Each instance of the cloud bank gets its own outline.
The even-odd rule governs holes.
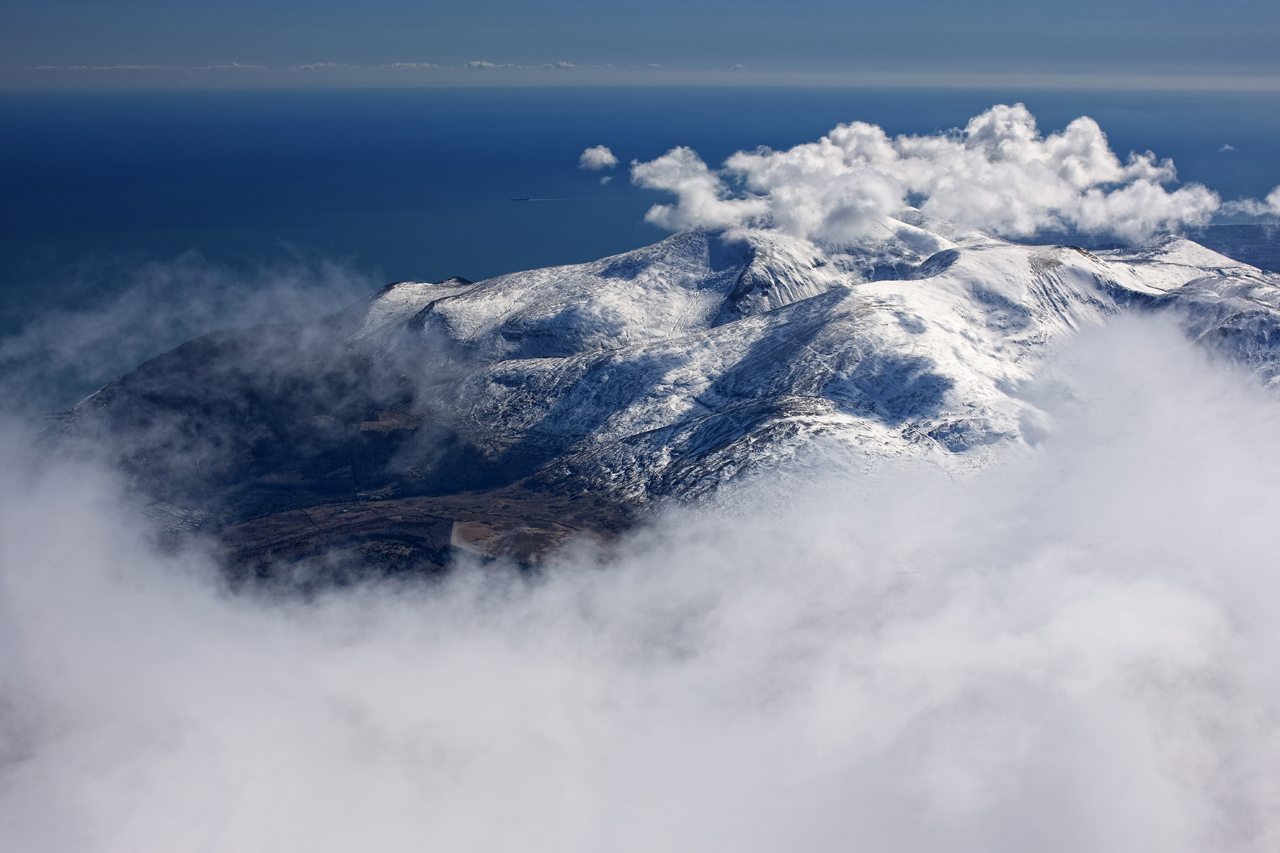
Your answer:
[[[194,543],[179,553],[157,549],[121,483],[101,469],[32,458],[26,437],[8,426],[0,447],[0,841],[2,849],[85,851],[237,850],[804,851],[1127,853],[1262,852],[1280,845],[1280,580],[1274,570],[1280,406],[1246,378],[1211,364],[1172,327],[1130,319],[1070,344],[1023,393],[1045,416],[1041,442],[1005,465],[962,480],[914,467],[858,478],[798,476],[790,493],[751,483],[700,513],[683,513],[634,536],[606,560],[588,551],[565,555],[538,576],[465,563],[445,582],[373,585],[294,601],[227,593],[207,552]],[[828,450],[816,467],[838,472],[841,457]]]
[[[678,198],[674,204],[653,206],[645,219],[673,231],[695,226],[763,225],[828,244],[853,243],[870,234],[876,222],[911,205],[960,227],[1019,239],[1044,231],[1076,230],[1140,243],[1159,233],[1206,225],[1223,204],[1216,193],[1197,183],[1171,188],[1177,173],[1171,160],[1158,160],[1152,152],[1131,153],[1123,163],[1111,149],[1102,130],[1092,118],[1079,117],[1060,132],[1042,135],[1032,114],[1021,104],[996,106],[969,121],[964,130],[930,136],[888,136],[880,127],[862,122],[840,125],[818,141],[778,152],[766,148],[733,154],[719,170],[711,170],[692,149],[679,147],[652,161],[632,163],[632,181],[638,186],[670,192]]]

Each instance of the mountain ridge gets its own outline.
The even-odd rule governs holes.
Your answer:
[[[1066,245],[1020,245],[912,215],[882,222],[873,237],[857,245],[830,247],[763,229],[692,229],[642,249],[588,263],[515,273],[484,281],[398,282],[339,313],[307,323],[208,334],[149,361],[84,400],[58,428],[61,438],[108,445],[142,492],[167,508],[165,518],[198,518],[207,529],[239,531],[241,553],[272,554],[271,541],[242,542],[246,523],[316,507],[417,501],[444,519],[452,496],[494,495],[493,505],[523,506],[548,531],[569,501],[587,499],[597,510],[562,528],[614,535],[652,505],[705,497],[748,472],[778,467],[818,440],[839,442],[871,468],[891,458],[920,457],[958,471],[982,467],[1027,440],[1041,414],[1018,392],[1052,344],[1129,310],[1172,312],[1192,339],[1248,366],[1264,383],[1276,382],[1280,316],[1280,279],[1176,236],[1146,248],[1093,252]],[[489,551],[535,559],[538,547],[511,546],[521,513],[495,510]],[[448,561],[434,534],[421,559],[437,567]],[[301,537],[302,517],[271,534],[283,541]],[[379,536],[395,538],[394,524],[383,524]],[[467,526],[487,523],[472,509]]]

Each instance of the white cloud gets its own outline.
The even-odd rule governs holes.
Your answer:
[[[596,170],[607,168],[613,168],[618,164],[618,160],[609,148],[603,145],[598,145],[584,150],[579,159],[579,169]]]
[[[1024,105],[999,105],[972,119],[961,133],[889,137],[879,126],[858,122],[838,126],[822,139],[783,151],[762,150],[733,154],[719,171],[711,171],[690,148],[678,148],[651,162],[633,164],[633,183],[674,193],[677,203],[652,207],[646,219],[663,227],[678,229],[693,226],[763,225],[827,243],[853,242],[866,235],[878,218],[901,211],[912,200],[927,213],[964,227],[1021,238],[1046,229],[1078,229],[1140,242],[1159,231],[1206,224],[1220,205],[1218,195],[1196,183],[1169,190],[1177,175],[1171,160],[1157,160],[1153,153],[1133,153],[1123,162],[1112,152],[1100,127],[1089,117],[1078,118],[1061,131],[1044,137]]]
[[[1226,213],[1268,218],[1280,216],[1280,186],[1276,186],[1262,201],[1250,199],[1229,202],[1223,205],[1223,209]]]
[[[1226,143],[1219,149],[1219,153],[1226,152],[1234,151],[1236,149],[1230,143]]]
[[[646,215],[646,220],[668,229],[677,230],[698,225],[726,227],[763,219],[770,209],[769,199],[754,195],[738,198],[730,197],[721,176],[711,171],[691,148],[679,147],[654,160],[643,163],[632,161],[632,182],[643,187],[665,190],[677,195],[680,200],[676,206],[655,206]]]
[[[1213,368],[1173,329],[1133,321],[1076,341],[1025,394],[1048,415],[1044,441],[1001,468],[958,480],[927,469],[893,469],[880,476],[816,479],[785,495],[771,479],[701,512],[690,509],[618,545],[612,561],[568,555],[537,575],[466,564],[445,582],[344,588],[298,602],[227,593],[201,551],[160,550],[129,508],[128,489],[103,472],[66,462],[31,466],[31,445],[8,430],[0,449],[0,848],[14,850],[270,850],[687,851],[866,850],[1085,853],[1125,851],[1264,853],[1280,843],[1280,582],[1273,571],[1280,463],[1277,403],[1234,374]]]

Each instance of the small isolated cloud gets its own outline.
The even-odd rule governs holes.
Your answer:
[[[584,150],[580,156],[579,169],[596,170],[607,168],[613,168],[618,164],[618,160],[609,148],[603,145],[599,145]]]
[[[1219,150],[1219,153],[1226,152],[1235,151],[1235,147],[1228,143],[1222,146]]]
[[[607,175],[600,178],[600,184],[603,185],[607,184],[611,180],[612,176]]]

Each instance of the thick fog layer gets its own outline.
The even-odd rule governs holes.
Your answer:
[[[1131,152],[1124,162],[1111,150],[1104,132],[1092,118],[1080,117],[1059,132],[1042,135],[1032,114],[1021,104],[996,106],[969,121],[964,130],[929,136],[889,136],[878,126],[858,121],[839,126],[818,141],[782,151],[763,150],[733,154],[719,171],[710,170],[691,148],[676,148],[654,161],[632,164],[633,183],[677,195],[676,204],[655,206],[646,214],[649,222],[675,230],[697,225],[720,227],[748,224],[773,226],[791,234],[828,243],[855,242],[869,234],[880,217],[900,212],[908,203],[960,227],[1021,238],[1046,230],[1076,230],[1140,242],[1159,232],[1206,225],[1223,204],[1216,193],[1195,182],[1171,189],[1177,174],[1171,159],[1158,160],[1154,152]],[[1280,215],[1279,188],[1264,201],[1234,202],[1227,206],[1233,214]]]
[[[701,513],[675,513],[606,554],[567,553],[534,578],[500,566],[461,565],[447,580],[338,590],[306,602],[227,592],[202,548],[164,554],[112,475],[74,464],[34,463],[21,431],[5,429],[0,536],[0,849],[65,851],[278,850],[709,851],[1268,851],[1280,844],[1280,631],[1275,519],[1280,516],[1280,404],[1231,369],[1213,366],[1173,328],[1129,319],[1072,342],[1023,393],[1041,412],[1035,445],[985,473],[954,479],[929,466],[842,477],[838,457],[823,457],[831,476],[780,492],[759,481]]]

